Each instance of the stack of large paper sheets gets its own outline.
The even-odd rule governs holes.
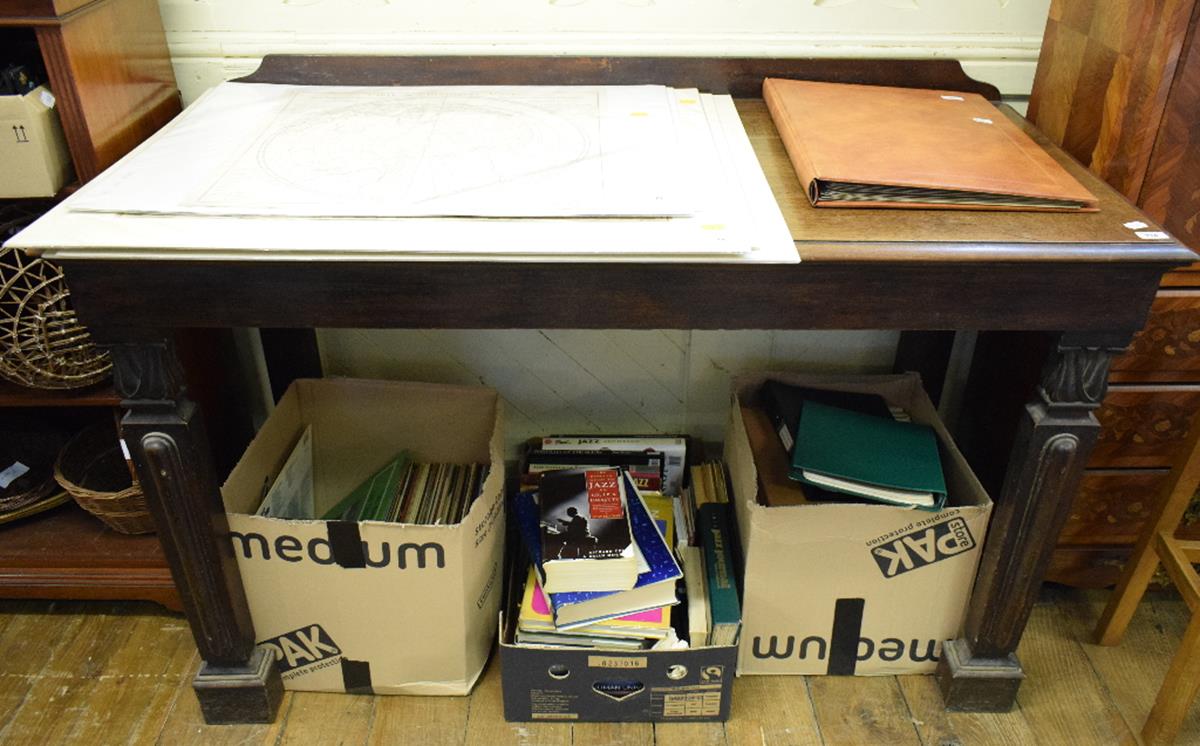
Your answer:
[[[435,259],[796,262],[799,257],[730,97],[657,86],[330,87],[224,83],[209,91],[172,123],[10,242],[12,246],[56,257],[207,259]]]

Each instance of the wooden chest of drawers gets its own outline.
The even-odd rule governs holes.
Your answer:
[[[1200,1],[1166,0],[1154,4],[1121,0],[1052,0],[1028,112],[1029,117],[1049,136],[1193,249],[1200,248],[1200,53]],[[1200,266],[1167,274],[1144,332],[1111,368],[1110,393],[1097,415],[1105,427],[1058,547],[1048,579],[1079,585],[1094,586],[1112,584],[1157,496],[1157,490],[1200,405]],[[1200,522],[1182,531],[1200,538]]]
[[[1115,582],[1122,564],[1148,518],[1172,463],[1179,456],[1190,425],[1200,408],[1200,288],[1193,290],[1172,289],[1160,291],[1146,328],[1135,339],[1128,352],[1113,362],[1108,395],[1096,415],[1103,427],[1060,541],[1048,579],[1083,587],[1101,587]],[[1195,523],[1182,526],[1181,535],[1200,540],[1200,504]]]

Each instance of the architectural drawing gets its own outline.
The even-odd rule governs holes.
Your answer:
[[[482,217],[661,216],[686,214],[687,206],[679,202],[670,107],[664,90],[652,86],[610,91],[592,87],[555,87],[538,90],[507,88],[416,88],[296,90],[245,151],[237,155],[203,192],[179,207],[186,211],[334,216],[453,216]]]
[[[81,250],[113,256],[186,256],[197,261],[241,253],[270,261],[320,257],[358,261],[493,258],[515,261],[798,261],[794,245],[731,98],[661,86],[401,87],[370,88],[270,85],[238,82],[218,86],[119,163],[57,206],[45,220],[21,232],[23,246],[52,253]]]

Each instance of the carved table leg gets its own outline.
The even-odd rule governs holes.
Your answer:
[[[240,576],[227,536],[228,527],[212,464],[200,410],[187,399],[181,371],[169,335],[146,342],[110,345],[117,389],[128,412],[123,421],[123,431],[198,648],[204,662],[193,683],[206,723],[271,722],[275,717],[282,694],[282,684],[272,656],[254,647],[254,632]]]
[[[1035,602],[1039,588],[1100,427],[1092,413],[1105,394],[1109,361],[1128,343],[1129,335],[1063,335],[1049,354],[1034,401],[1027,403],[1013,443],[1008,469],[994,509],[976,584],[961,638],[947,643],[936,673],[948,710],[1007,711],[1013,705],[1023,674],[1015,652]]]

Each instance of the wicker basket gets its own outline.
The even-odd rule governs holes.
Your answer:
[[[55,479],[75,500],[82,508],[94,515],[111,528],[125,534],[153,533],[155,527],[140,487],[133,479],[122,453],[114,428],[109,425],[87,427],[74,437],[62,450],[55,465]]]
[[[60,268],[50,262],[11,249],[0,251],[0,376],[24,386],[47,389],[65,389],[85,387],[107,379],[111,369],[110,356],[93,344],[89,333],[78,321],[68,302],[69,293]],[[0,207],[0,243],[17,232],[38,214],[19,205]]]
[[[62,432],[38,417],[6,411],[0,419],[0,471],[20,463],[28,470],[0,490],[0,514],[13,512],[44,499],[59,490],[54,478],[54,466],[56,457],[66,439]]]

